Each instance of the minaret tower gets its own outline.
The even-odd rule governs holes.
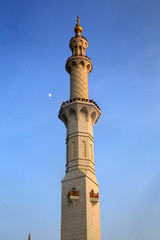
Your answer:
[[[67,128],[66,149],[67,152],[66,157],[66,174],[62,182],[62,197],[61,220],[61,240],[100,240],[100,226],[99,203],[99,186],[95,174],[94,151],[93,125],[96,123],[101,113],[100,109],[94,101],[88,98],[88,75],[92,69],[92,61],[84,54],[88,46],[88,43],[85,37],[81,36],[83,30],[79,23],[79,17],[77,17],[77,23],[74,29],[75,35],[70,41],[69,45],[73,55],[66,60],[66,70],[70,75],[70,99],[67,101],[62,103],[59,113],[59,117],[63,122]]]

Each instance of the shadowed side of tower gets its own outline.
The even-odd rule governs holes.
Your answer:
[[[62,103],[59,113],[59,117],[64,123],[67,129],[67,133],[66,144],[67,148],[66,167],[66,174],[62,182],[62,197],[61,220],[61,240],[100,240],[100,226],[99,203],[99,186],[95,174],[94,153],[94,149],[93,126],[97,121],[101,113],[100,109],[94,101],[88,98],[88,75],[92,69],[92,62],[85,54],[88,44],[86,38],[81,36],[82,28],[79,24],[79,17],[77,20],[77,24],[74,30],[76,35],[70,41],[70,48],[72,52],[72,56],[67,59],[66,64],[66,70],[70,75],[70,99],[67,101]]]

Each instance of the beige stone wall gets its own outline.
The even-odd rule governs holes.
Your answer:
[[[98,193],[99,191],[99,187],[92,181],[88,178],[86,178],[86,196],[87,218],[87,240],[99,240],[101,239],[100,232],[100,220],[99,205],[99,201],[97,202],[91,202],[90,196],[89,194],[92,189],[93,189],[95,193]]]
[[[61,240],[87,240],[87,236],[86,209],[86,190],[85,177],[80,177],[82,178],[79,178],[63,182],[62,183],[62,194],[61,223]],[[80,192],[80,196],[78,200],[74,200],[73,203],[68,199],[68,193],[74,186]]]
[[[93,202],[90,197],[90,193],[93,188],[95,193],[99,193],[99,186],[97,182],[95,174],[94,153],[93,124],[94,125],[100,115],[99,109],[92,103],[84,103],[76,101],[75,102],[64,105],[61,109],[59,116],[62,121],[65,119],[65,124],[67,128],[67,137],[66,141],[67,149],[66,175],[62,181],[62,195],[61,230],[61,240],[100,240],[100,222],[99,205],[99,201]],[[76,188],[80,193],[79,199],[71,201],[68,197],[68,193],[72,188]]]
[[[95,193],[99,192],[97,184],[93,181],[84,175],[80,177],[80,172],[76,172],[74,175],[70,176],[70,179],[65,178],[62,182],[62,195],[61,230],[61,240],[100,240],[100,222],[99,205],[99,201],[95,203],[91,202],[90,197],[90,191],[93,189]],[[72,188],[76,188],[80,193],[79,199],[71,201],[68,197],[68,193]]]
[[[100,114],[100,111],[91,103],[84,103],[76,101],[75,102],[65,105],[62,109],[59,116],[63,121],[63,116],[65,116],[67,129],[67,137],[66,141],[67,147],[67,152],[66,157],[67,155],[66,168],[66,172],[71,171],[75,171],[76,169],[80,169],[83,173],[88,174],[88,171],[90,171],[90,174],[95,174],[94,161],[94,145],[93,130],[93,126],[95,122],[98,118]]]

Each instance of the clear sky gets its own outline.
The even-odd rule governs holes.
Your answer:
[[[76,15],[80,15],[80,22],[83,28],[83,35],[87,38],[89,45],[87,52],[93,63],[93,70],[89,76],[89,98],[94,99],[101,108],[102,114],[94,129],[96,174],[100,188],[101,240],[160,240],[160,234],[160,0],[98,0],[74,0],[60,1],[48,0],[0,0],[0,127],[0,240],[26,240],[29,232],[31,232],[31,240],[60,240],[61,182],[65,172],[66,151],[65,146],[66,131],[64,125],[58,118],[58,112],[62,101],[69,100],[69,76],[64,67],[66,59],[70,56],[69,41],[74,34],[73,30],[76,23]],[[53,94],[49,99],[48,93]]]

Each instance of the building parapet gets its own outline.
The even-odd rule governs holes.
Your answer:
[[[100,110],[101,110],[99,106],[97,105],[95,101],[92,100],[94,99],[88,99],[76,97],[77,98],[70,99],[66,101],[62,102],[62,106],[63,106],[70,103],[77,101],[84,102],[92,103]]]

